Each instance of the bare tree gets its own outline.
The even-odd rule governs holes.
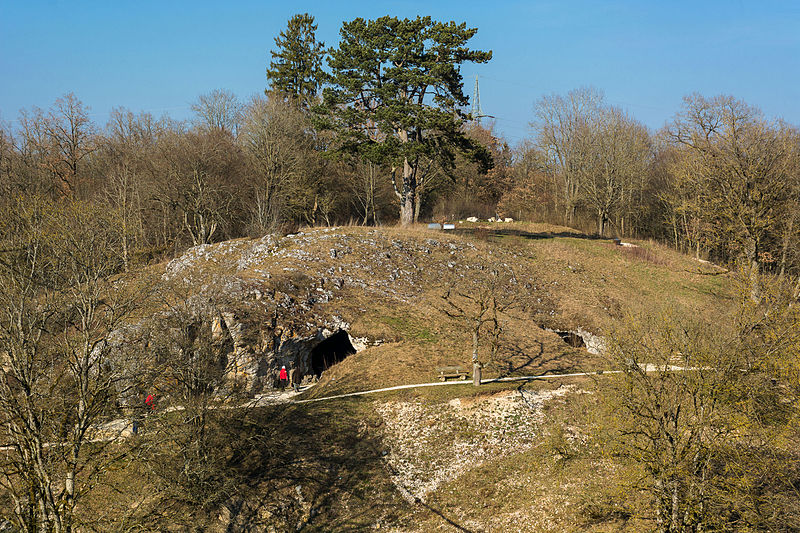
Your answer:
[[[93,443],[98,423],[108,418],[119,390],[123,371],[135,367],[114,359],[111,339],[116,329],[134,308],[142,293],[109,279],[121,266],[112,253],[116,233],[101,211],[82,203],[62,201],[55,203],[29,198],[20,201],[0,239],[0,306],[3,310],[0,319],[0,430],[10,449],[4,456],[0,481],[13,500],[16,525],[24,531],[71,531],[87,518],[77,514],[79,504],[108,458],[102,443]]]
[[[566,223],[572,224],[581,200],[581,187],[586,172],[591,165],[593,138],[593,126],[601,112],[603,104],[603,94],[589,87],[570,91],[566,96],[554,95],[543,97],[536,105],[536,118],[532,125],[536,132],[537,144],[545,156],[552,173],[557,179],[554,197],[558,199]]]
[[[179,143],[174,142],[179,135],[167,120],[157,120],[148,113],[135,114],[121,107],[112,111],[103,142],[95,157],[99,173],[105,177],[102,198],[116,214],[119,222],[123,226],[121,252],[129,267],[133,258],[137,260],[149,259],[159,251],[163,253],[172,245],[182,226],[182,221],[178,220],[170,194],[174,186],[174,163]],[[170,159],[164,152],[175,149]]]
[[[613,384],[613,403],[620,412],[620,438],[627,453],[644,468],[648,476],[644,489],[651,493],[654,499],[655,516],[659,531],[666,533],[695,530],[708,522],[708,502],[712,491],[709,480],[715,444],[729,437],[731,430],[721,420],[723,385],[736,367],[720,358],[710,361],[706,359],[707,351],[698,344],[702,339],[697,332],[673,323],[671,318],[663,318],[644,327],[632,327],[626,335],[617,335],[611,350],[624,374],[621,380]],[[697,370],[682,372],[673,372],[672,363]]]
[[[351,192],[351,200],[358,211],[362,224],[367,226],[370,222],[380,226],[381,220],[380,216],[383,207],[390,203],[390,192],[386,186],[385,173],[378,164],[368,161],[359,161],[352,164],[352,173],[346,181],[347,186]]]
[[[59,186],[64,194],[71,197],[76,195],[84,177],[81,172],[81,165],[87,156],[95,150],[96,146],[94,141],[95,129],[88,117],[88,111],[74,94],[70,93],[61,98],[57,99],[45,122],[45,129],[49,146],[47,162],[48,167],[59,180]]]
[[[679,114],[669,132],[672,142],[681,149],[683,169],[695,180],[700,193],[695,200],[702,219],[718,228],[721,237],[737,243],[741,254],[746,259],[752,281],[752,298],[757,300],[759,296],[758,280],[765,258],[765,245],[768,237],[776,228],[776,223],[784,214],[792,199],[796,200],[797,189],[791,185],[796,181],[796,150],[791,132],[785,125],[764,120],[759,110],[729,96],[720,96],[708,99],[697,94],[686,98],[683,111]]]
[[[796,444],[797,431],[792,421],[797,392],[796,348],[798,340],[798,315],[778,293],[771,293],[769,305],[750,303],[744,286],[739,309],[731,316],[722,317],[714,331],[690,317],[679,317],[672,313],[627,323],[614,334],[609,350],[622,374],[609,382],[605,400],[612,413],[622,452],[643,470],[627,489],[642,490],[650,495],[653,515],[659,531],[669,533],[720,530],[791,530],[798,524],[796,481],[798,477]]]
[[[197,101],[190,107],[196,116],[196,122],[200,127],[212,130],[224,131],[236,136],[242,119],[243,106],[232,92],[221,89],[215,89],[209,93],[199,96]]]
[[[300,109],[273,95],[268,98],[256,97],[247,108],[239,141],[248,157],[255,195],[253,211],[253,224],[258,232],[270,231],[280,222],[298,215],[308,223],[313,223],[319,202],[315,185],[316,173],[313,148],[313,139],[309,134],[308,119]]]
[[[480,271],[470,280],[456,279],[450,282],[441,297],[446,304],[443,311],[452,318],[463,319],[468,325],[472,338],[472,364],[479,364],[479,349],[482,332],[488,327],[490,339],[490,361],[494,361],[498,351],[503,330],[500,316],[520,304],[520,300],[514,288],[518,283],[514,270],[506,266],[494,268],[490,272]]]
[[[157,193],[161,202],[176,212],[184,230],[194,245],[207,244],[227,237],[236,220],[237,204],[242,198],[234,194],[242,174],[242,161],[229,134],[221,131],[202,131],[182,134],[174,133],[159,144],[161,163],[168,179]]]
[[[17,156],[14,145],[14,141],[7,125],[0,119],[0,194],[7,199],[11,199],[15,186],[16,176],[14,170],[15,163]]]
[[[626,115],[617,108],[604,108],[590,125],[589,139],[584,168],[577,173],[582,176],[580,187],[585,201],[597,214],[598,232],[601,236],[605,236],[607,223],[614,217],[621,214],[624,222],[624,212],[630,212],[633,205],[633,199],[642,188],[640,180],[647,170],[650,157],[650,147],[649,136],[645,127]],[[619,230],[624,234],[624,226]]]
[[[164,309],[151,323],[147,344],[154,364],[151,370],[156,374],[155,387],[160,405],[155,414],[147,421],[146,432],[154,437],[148,444],[148,463],[161,481],[169,499],[207,506],[225,500],[229,486],[237,481],[225,477],[223,462],[214,446],[217,428],[212,419],[217,408],[236,396],[229,356],[234,347],[231,337],[220,318],[220,311],[213,297],[195,295],[190,297],[190,285],[179,281],[159,285],[157,297]],[[169,420],[159,416],[170,403],[180,408]],[[232,413],[222,411],[216,418],[224,418]]]

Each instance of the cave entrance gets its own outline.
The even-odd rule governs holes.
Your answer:
[[[576,332],[568,331],[555,330],[554,332],[566,343],[571,346],[577,348],[581,348],[585,347],[585,343],[583,337]]]
[[[354,348],[346,331],[340,330],[320,342],[312,349],[310,355],[312,372],[318,379],[323,371],[328,369],[333,365],[343,360],[348,356],[356,353],[356,349]]]

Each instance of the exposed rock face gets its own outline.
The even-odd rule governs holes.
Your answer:
[[[596,355],[602,355],[606,349],[606,343],[605,338],[599,335],[596,335],[581,328],[578,328],[577,333],[583,340],[586,348],[589,353]]]
[[[357,351],[346,329],[350,325],[337,316],[322,321],[318,328],[307,327],[304,334],[294,331],[256,322],[247,324],[231,312],[223,312],[211,320],[212,335],[219,340],[229,339],[231,348],[227,355],[226,371],[229,380],[236,383],[248,393],[252,394],[277,385],[280,368],[295,369],[300,377],[310,375],[318,376],[330,365]],[[354,342],[362,349],[371,342],[367,339],[360,339]],[[333,341],[333,349],[318,349]],[[258,330],[258,335],[248,335],[248,330]],[[349,349],[338,349],[343,345],[347,345]],[[319,356],[316,366],[314,356]]]
[[[548,328],[543,328],[548,331],[558,334],[567,344],[577,348],[584,348],[590,353],[596,355],[601,355],[605,352],[606,346],[605,338],[599,335],[596,335],[579,327],[575,331],[569,330],[555,330]]]
[[[252,394],[275,386],[280,368],[295,369],[300,376],[313,374],[315,370],[311,355],[316,346],[341,330],[350,345],[329,357],[329,363],[379,342],[364,338],[349,337],[350,325],[333,306],[352,293],[390,305],[410,305],[426,286],[440,281],[442,273],[466,279],[471,272],[483,272],[483,264],[462,261],[462,254],[475,252],[475,245],[460,240],[399,238],[391,233],[375,229],[351,234],[336,228],[321,228],[282,237],[270,235],[257,239],[240,239],[216,244],[193,247],[166,265],[148,317],[130,327],[139,334],[123,334],[117,347],[152,355],[157,340],[163,351],[191,359],[199,344],[211,345],[221,360],[227,381],[238,390]]]
[[[191,304],[195,308],[194,315],[203,317],[203,325],[217,343],[228,342],[226,371],[231,380],[251,394],[275,385],[281,366],[295,369],[302,375],[318,374],[333,362],[378,342],[349,336],[350,325],[341,317],[323,309],[340,291],[355,288],[378,297],[407,302],[419,291],[419,257],[429,261],[434,250],[451,260],[466,244],[455,244],[431,239],[421,242],[398,240],[374,230],[356,237],[339,232],[336,228],[325,228],[279,238],[271,235],[255,240],[242,239],[217,244],[193,247],[168,264],[162,277],[165,285],[183,287],[178,293],[193,293]],[[312,350],[334,335],[344,336],[336,349],[319,358],[316,369],[312,360]]]
[[[317,375],[332,363],[373,343],[367,338],[351,339],[346,330],[351,325],[338,316],[323,317],[305,312],[290,297],[276,305],[271,305],[262,297],[251,299],[237,290],[223,301],[210,299],[206,296],[193,296],[181,302],[182,308],[164,311],[115,331],[110,337],[109,346],[105,347],[111,354],[110,361],[119,377],[120,401],[122,405],[135,406],[143,392],[135,389],[136,376],[146,368],[154,366],[165,350],[173,357],[190,357],[180,352],[186,350],[186,342],[199,347],[204,342],[210,343],[220,355],[220,362],[228,384],[247,394],[253,394],[277,385],[280,366],[296,370],[300,377],[315,374],[312,360],[314,348],[332,337],[342,337],[352,350],[325,364],[318,365]],[[303,318],[304,323],[298,325],[297,320],[284,322],[278,317],[282,314]],[[220,310],[220,305],[229,305],[224,310]]]
[[[385,424],[385,442],[389,451],[382,457],[389,467],[392,481],[408,501],[425,500],[428,493],[435,491],[438,487],[485,462],[529,449],[541,440],[540,422],[545,418],[542,409],[545,403],[559,399],[569,394],[583,393],[572,384],[555,390],[533,391],[507,391],[465,399],[455,399],[445,404],[431,403],[418,399],[410,401],[389,401],[378,406],[377,410]]]

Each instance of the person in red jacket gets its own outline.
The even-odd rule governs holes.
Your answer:
[[[282,366],[279,375],[280,388],[283,389],[281,390],[285,389],[288,383],[288,377],[287,373],[286,368],[285,366]]]
[[[151,408],[151,410],[155,410],[154,395],[150,394],[146,397],[145,404]]]

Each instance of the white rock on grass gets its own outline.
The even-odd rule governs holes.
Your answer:
[[[468,470],[475,468],[487,461],[526,450],[535,444],[542,415],[541,408],[544,402],[577,390],[573,385],[550,391],[525,392],[524,397],[514,390],[479,400],[454,399],[444,405],[417,400],[406,402],[387,402],[377,408],[384,421],[390,450],[384,458],[392,473],[392,481],[409,501],[421,500],[444,483],[455,479]]]

